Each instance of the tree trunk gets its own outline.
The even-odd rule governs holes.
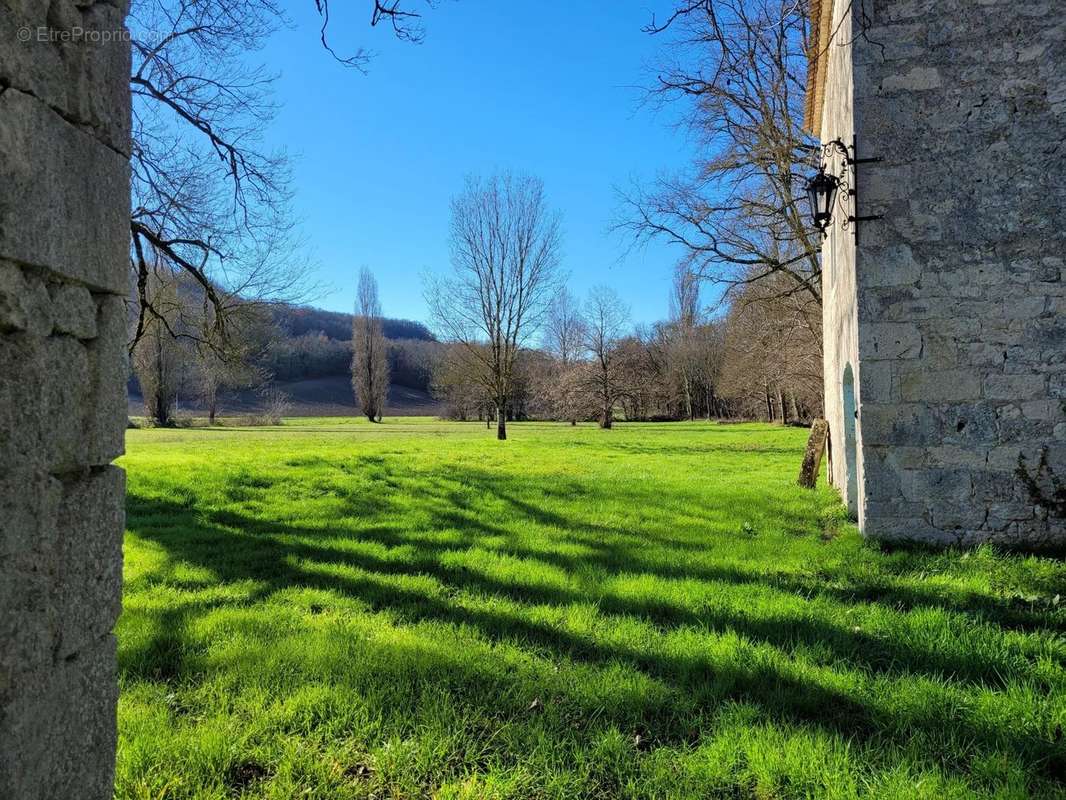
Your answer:
[[[600,426],[603,429],[611,429],[613,422],[613,415],[611,405],[605,402],[602,412]]]
[[[496,437],[502,442],[507,436],[507,422],[506,401],[497,403],[496,410]]]
[[[782,423],[787,425],[788,421],[785,404],[783,390],[778,387],[777,394],[777,401],[780,419]]]
[[[167,400],[165,392],[157,392],[156,411],[156,422],[159,427],[168,427],[171,421],[169,404]]]
[[[576,419],[572,419],[571,422],[571,427],[576,426]]]

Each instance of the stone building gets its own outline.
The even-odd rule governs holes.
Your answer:
[[[125,299],[128,287],[130,104],[128,82],[130,61],[121,2],[0,0],[0,799],[104,800],[112,797],[117,701],[116,646],[112,630],[119,612],[124,495],[123,473],[109,463],[122,452],[125,421]]]
[[[866,536],[968,546],[985,541],[1032,548],[1066,546],[1066,85],[1066,13],[1058,0],[814,0],[806,125],[827,146],[826,171],[842,180],[823,250],[825,408],[831,429],[830,474]]]

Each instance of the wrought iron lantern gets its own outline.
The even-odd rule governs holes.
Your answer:
[[[823,164],[816,175],[808,181],[806,189],[810,204],[811,213],[814,225],[819,231],[824,233],[827,227],[832,220],[832,211],[840,181],[837,177],[826,173]]]
[[[852,209],[856,195],[857,171],[858,165],[877,163],[881,158],[857,158],[855,141],[850,147],[838,138],[821,145],[822,160],[817,174],[807,182],[806,190],[810,204],[811,215],[814,226],[824,237],[834,220],[834,204],[840,213],[840,227],[844,230],[853,229],[857,236],[857,223],[881,219],[883,215],[855,215]],[[841,171],[839,177],[827,171],[827,160],[833,156],[839,157]]]

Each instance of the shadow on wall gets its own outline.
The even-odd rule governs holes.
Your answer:
[[[851,364],[845,366],[842,379],[843,411],[844,443],[844,451],[846,467],[846,504],[849,516],[853,520],[858,520],[858,490],[859,482],[857,472],[857,420],[858,414],[856,401],[854,376]]]

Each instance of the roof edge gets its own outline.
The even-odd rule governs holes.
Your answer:
[[[804,111],[804,128],[816,138],[820,138],[822,114],[824,104],[825,86],[829,57],[829,45],[835,0],[810,0],[810,35],[807,55],[808,67]]]

